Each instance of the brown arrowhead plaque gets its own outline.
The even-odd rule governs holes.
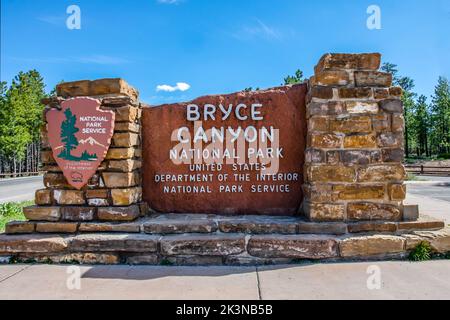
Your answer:
[[[49,141],[53,151],[53,155],[58,165],[61,169],[69,184],[78,189],[81,189],[95,173],[97,169],[105,157],[110,145],[114,129],[114,125],[115,115],[113,111],[108,111],[100,110],[101,101],[91,98],[84,97],[80,98],[75,98],[62,102],[60,111],[55,109],[49,111],[46,116],[48,124]]]

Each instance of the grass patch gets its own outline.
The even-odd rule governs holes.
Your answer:
[[[420,242],[414,249],[410,254],[409,256],[409,260],[414,261],[427,261],[432,259],[432,250],[428,242]]]
[[[13,221],[24,221],[26,220],[22,210],[23,208],[24,207],[33,205],[35,203],[32,201],[26,201],[24,202],[14,203],[14,202],[2,204],[0,204],[0,233],[3,233],[5,230],[5,226],[8,222]]]

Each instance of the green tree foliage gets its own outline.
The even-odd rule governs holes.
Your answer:
[[[416,151],[418,157],[424,155],[428,157],[432,155],[429,149],[429,145],[430,119],[429,110],[426,96],[421,95],[418,99],[414,109],[414,131],[416,134],[416,140],[417,142]]]
[[[295,73],[295,75],[293,76],[288,75],[285,79],[284,77],[284,85],[290,85],[300,83],[304,81],[303,77],[303,73],[302,71],[298,69]]]
[[[432,100],[431,109],[431,117],[433,126],[432,129],[432,143],[435,148],[434,151],[438,154],[450,154],[450,84],[447,78],[441,77],[438,80]]]
[[[408,158],[414,151],[418,157],[423,157],[442,156],[448,158],[450,155],[450,85],[449,80],[443,77],[439,77],[432,100],[431,104],[427,104],[427,98],[422,95],[418,97],[414,90],[414,82],[411,78],[399,75],[397,65],[389,63],[385,63],[382,67],[383,71],[392,73],[394,85],[400,86],[404,90],[402,100],[404,105],[405,119],[405,153]]]
[[[15,172],[18,162],[22,161],[26,156],[28,146],[34,142],[39,141],[40,133],[40,128],[42,124],[42,112],[44,107],[39,101],[46,96],[44,89],[45,87],[43,79],[37,70],[31,70],[27,72],[21,72],[13,79],[9,89],[5,81],[0,84],[0,159],[3,167],[5,162],[11,162]]]
[[[76,116],[72,112],[70,108],[67,108],[64,113],[66,118],[67,119],[62,122],[61,127],[61,140],[64,144],[64,149],[58,156],[61,158],[68,160],[72,160],[73,158],[71,154],[71,151],[76,148],[79,144],[77,139],[75,135],[79,130],[76,126]]]
[[[414,131],[414,114],[415,100],[417,94],[413,92],[414,86],[415,88],[414,80],[408,77],[399,75],[398,69],[397,65],[390,63],[384,63],[381,68],[382,71],[391,73],[393,76],[393,84],[402,88],[403,92],[402,99],[404,107],[405,127],[405,153],[407,158],[413,149],[415,145],[415,141],[416,134]]]

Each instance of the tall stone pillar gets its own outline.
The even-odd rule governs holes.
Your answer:
[[[142,195],[140,168],[142,164],[141,157],[140,125],[142,106],[138,101],[138,92],[121,79],[104,79],[93,81],[82,81],[63,83],[57,86],[57,97],[45,100],[45,113],[54,108],[59,108],[61,101],[75,97],[90,97],[101,101],[101,109],[114,111],[115,115],[114,133],[112,139],[110,148],[104,160],[86,186],[78,190],[69,185],[54,158],[48,139],[47,124],[42,129],[42,159],[44,175],[44,189],[38,190],[35,198],[36,206],[25,208],[24,213],[29,222],[19,225],[11,225],[7,231],[11,233],[22,233],[32,231],[47,233],[74,233],[78,231],[109,231],[102,229],[96,229],[94,224],[85,224],[92,221],[111,222],[124,222],[131,221],[146,213],[146,206],[141,203]],[[101,228],[105,228],[104,223]]]
[[[305,196],[303,207],[305,215],[312,221],[357,221],[374,220],[397,221],[402,220],[403,208],[402,204],[406,192],[404,182],[406,172],[402,164],[404,157],[404,123],[401,88],[392,87],[392,74],[379,72],[381,54],[325,54],[315,68],[315,74],[309,81],[309,90],[307,100],[307,112],[308,130],[304,186]]]

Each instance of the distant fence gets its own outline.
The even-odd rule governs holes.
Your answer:
[[[405,167],[407,172],[409,173],[418,174],[429,175],[439,175],[450,176],[450,167],[437,167],[418,165],[406,165]]]
[[[4,173],[0,174],[0,180],[2,179],[11,178],[28,177],[33,176],[37,176],[43,174],[43,172],[24,172],[22,173]]]

